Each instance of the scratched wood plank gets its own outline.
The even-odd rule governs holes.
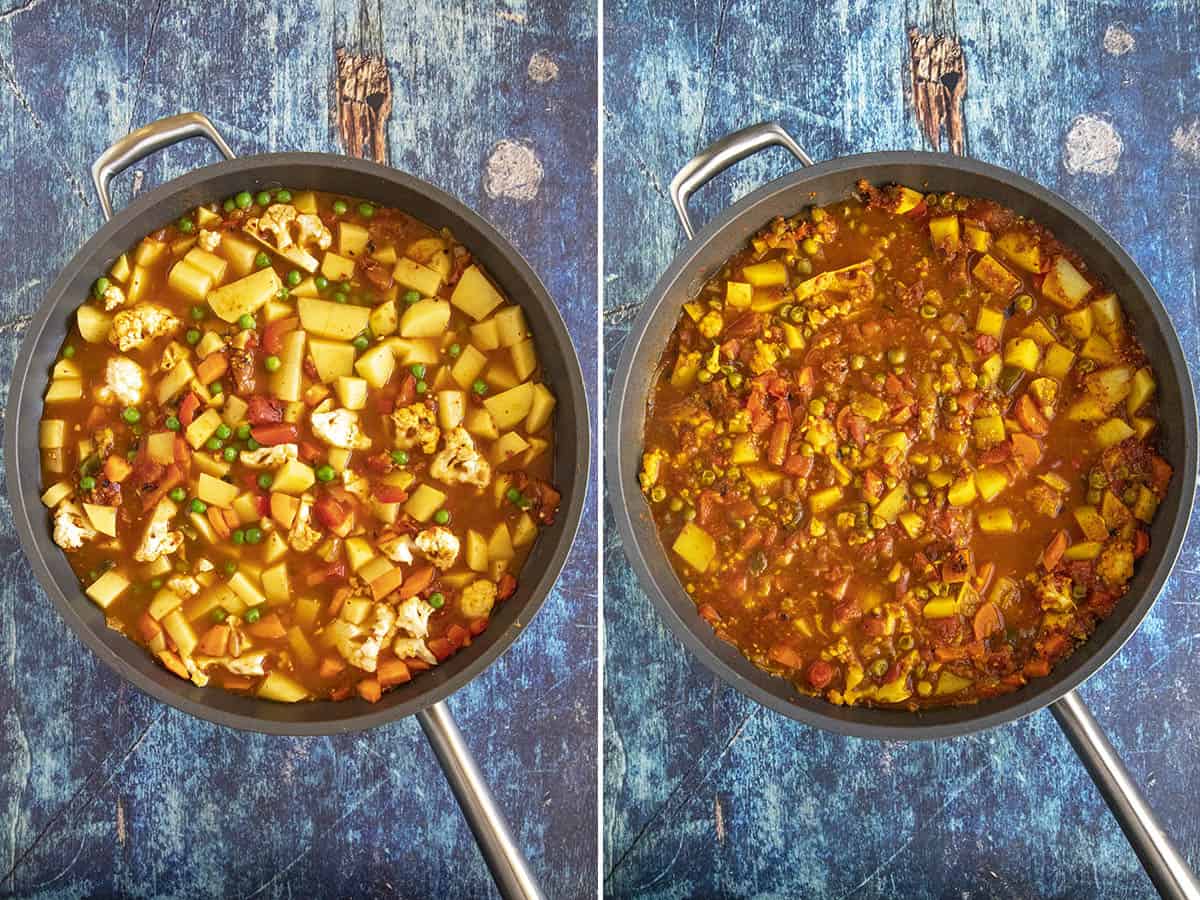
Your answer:
[[[779,119],[816,159],[872,150],[942,146],[1013,169],[1059,191],[1109,229],[1145,270],[1169,308],[1197,376],[1200,173],[1200,29],[1195,2],[1031,2],[1013,4],[724,1],[667,7],[644,0],[617,0],[605,6],[605,359],[611,373],[633,314],[683,241],[664,189],[679,166],[711,139],[757,120]],[[605,531],[605,872],[609,895],[649,897],[1149,897],[1152,886],[1048,713],[980,735],[939,743],[876,743],[835,737],[769,713],[717,682],[673,639],[633,580],[608,518]],[[1193,518],[1191,538],[1154,611],[1132,641],[1082,692],[1187,856],[1200,865],[1200,799],[1192,788],[1200,690],[1193,659],[1200,622],[1200,522]],[[700,193],[693,205],[700,221],[793,165],[777,149],[741,164]],[[945,79],[960,49],[966,77]],[[914,88],[913,41],[921,55]]]
[[[495,224],[531,262],[558,301],[577,344],[589,385],[595,383],[595,7],[568,3],[385,4],[380,0],[279,4],[253,0],[219,15],[201,3],[25,0],[0,13],[0,212],[8,223],[0,296],[0,388],[5,393],[22,331],[51,279],[102,221],[85,172],[99,150],[132,127],[188,108],[205,111],[239,153],[302,149],[380,157],[457,195]],[[485,866],[414,721],[361,735],[294,740],[243,734],[197,722],[126,687],[71,636],[31,577],[19,549],[6,499],[0,501],[0,853],[0,893],[19,895],[306,896],[492,896]],[[525,635],[498,663],[449,702],[550,897],[591,893],[596,877],[595,508],[593,495],[567,573]],[[116,201],[216,158],[204,142],[188,142],[146,161],[118,181]],[[337,51],[365,62],[338,83]],[[379,86],[389,83],[390,111]],[[344,94],[361,106],[335,103]]]

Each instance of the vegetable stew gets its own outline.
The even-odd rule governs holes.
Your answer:
[[[1173,471],[1157,450],[1156,376],[1125,319],[1117,296],[1046,229],[989,200],[861,183],[854,198],[773,222],[719,270],[684,308],[661,362],[648,404],[641,483],[672,564],[703,618],[756,665],[832,702],[909,708],[968,703],[1015,690],[1071,654],[1122,601]]]
[[[509,597],[540,527],[552,523],[561,497],[551,484],[554,396],[545,383],[522,308],[506,299],[464,246],[393,208],[313,191],[278,189],[244,193],[200,208],[151,234],[116,260],[82,304],[53,369],[39,430],[45,506],[51,511],[54,540],[66,553],[89,598],[105,611],[108,624],[144,646],[178,677],[281,702],[360,696],[368,700],[451,657],[485,629],[495,605]]]

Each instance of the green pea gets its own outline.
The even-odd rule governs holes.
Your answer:
[[[246,440],[246,444],[247,450],[254,451],[260,449],[261,445],[255,439],[251,437]]]
[[[223,203],[223,208],[225,212],[232,212],[236,208],[236,204],[233,198],[227,198]]]
[[[444,509],[440,509],[435,512],[433,518],[436,524],[441,525],[445,525],[449,523],[451,517],[449,511]]]
[[[261,617],[261,610],[259,607],[255,607],[248,610],[245,614],[245,621],[250,624],[258,622]]]
[[[440,592],[435,592],[428,597],[428,602],[433,608],[438,609],[444,606],[445,600],[444,595]]]
[[[175,431],[179,431],[181,428],[181,422],[175,415],[166,418],[165,425],[168,430]]]
[[[232,433],[232,429],[226,424],[222,423],[216,428],[215,433],[216,437],[222,440],[228,439]]]
[[[263,537],[263,533],[261,529],[255,526],[253,526],[245,530],[245,539],[247,543],[252,545],[260,543]]]
[[[271,265],[270,257],[264,252],[260,251],[256,256],[254,261],[257,268],[265,268]]]
[[[258,476],[257,482],[260,488],[267,490],[273,485],[273,478],[272,474],[264,472]]]
[[[237,572],[238,568],[238,563],[234,560],[226,560],[223,564],[223,568],[227,575],[231,576]]]
[[[279,300],[286,300],[290,296],[290,292],[287,287],[280,287],[276,293],[276,298]]]
[[[254,317],[248,314],[244,314],[238,318],[238,324],[241,329],[246,330],[253,329],[256,323]]]
[[[472,390],[477,394],[482,396],[487,393],[488,387],[486,383],[480,379],[476,379],[472,385]]]
[[[419,363],[411,365],[410,369],[411,373],[419,379],[424,377],[426,373],[426,367],[422,364]]]
[[[241,545],[245,543],[245,531],[242,529],[238,529],[232,532],[231,539],[235,545]]]
[[[160,589],[163,585],[163,579],[159,578],[153,578],[149,583],[150,588],[154,590]]]
[[[364,202],[358,206],[358,213],[365,218],[371,218],[375,213],[375,209],[372,204]]]
[[[193,320],[200,321],[207,317],[207,310],[205,306],[200,305],[191,306],[190,314]]]
[[[409,458],[408,453],[404,450],[393,450],[391,453],[391,460],[397,465],[402,466],[407,465]]]
[[[522,496],[519,490],[510,487],[506,492],[505,496],[508,501],[515,504],[518,503]]]
[[[68,359],[73,358],[76,352],[75,346],[71,345],[66,345],[62,351],[62,356]]]
[[[205,443],[206,448],[211,451],[218,451],[222,450],[224,446],[224,442],[220,439],[214,436],[207,439]]]
[[[238,456],[238,452],[236,448],[232,446],[226,446],[223,451],[223,457],[226,462],[235,462]]]
[[[319,275],[314,278],[314,285],[319,291],[323,291],[327,289],[329,284],[328,280],[323,276]]]
[[[404,303],[413,304],[417,302],[422,298],[419,292],[415,290],[407,290],[403,296]]]
[[[258,193],[255,198],[256,203],[261,206],[266,206],[270,204],[272,198],[270,193],[264,190]]]
[[[140,421],[141,415],[139,411],[135,408],[129,407],[122,411],[122,417],[125,422],[132,425]]]
[[[223,385],[219,382],[213,382],[209,387],[211,396],[215,396],[220,395],[223,391]]]
[[[247,440],[251,434],[251,426],[246,423],[241,423],[236,430],[236,435],[239,440]]]
[[[345,214],[348,208],[347,204],[340,199],[333,202],[332,207],[335,214],[340,215]]]
[[[353,340],[353,345],[357,350],[362,351],[366,350],[368,348],[370,341],[365,335],[360,335]]]
[[[418,394],[422,394],[427,393],[428,387],[427,383],[423,380],[419,380],[416,384],[415,390]]]
[[[191,502],[191,511],[197,514],[204,514],[207,510],[207,504],[198,498],[193,498]]]
[[[96,481],[94,477],[90,476],[85,476],[80,479],[79,484],[81,490],[86,491],[93,490],[96,486]]]
[[[344,304],[348,302],[348,294],[339,291],[334,294],[333,298],[335,302],[339,303]]]
[[[453,343],[448,349],[449,355],[453,358],[457,358],[461,354],[462,348],[458,343]]]
[[[278,371],[281,366],[281,361],[279,357],[274,355],[270,355],[264,359],[264,365],[267,371],[272,373]]]
[[[316,475],[317,479],[323,482],[330,482],[336,477],[336,473],[332,466],[326,464],[319,467],[316,471]]]
[[[228,614],[222,607],[216,607],[211,611],[210,616],[213,622],[218,624],[224,622]]]
[[[299,285],[303,277],[301,273],[297,270],[292,270],[286,275],[287,284],[292,287]]]
[[[276,193],[275,199],[280,203],[290,203],[292,200],[292,195],[290,191],[286,189],[279,189]]]
[[[102,276],[95,281],[93,287],[93,293],[97,298],[101,298],[110,286],[110,280]]]
[[[184,234],[190,234],[194,232],[195,226],[191,219],[184,217],[177,222],[177,227],[180,232]]]
[[[181,503],[186,497],[186,492],[184,488],[180,487],[175,487],[168,493],[171,500],[177,503]]]
[[[253,203],[253,196],[247,191],[240,191],[234,198],[236,206],[241,209],[248,209]]]
[[[189,329],[184,336],[188,344],[193,345],[197,344],[201,338],[201,332],[196,329]]]

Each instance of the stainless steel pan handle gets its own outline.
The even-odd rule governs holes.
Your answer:
[[[424,709],[417,716],[483,855],[499,891],[506,900],[543,900],[543,895],[519,846],[513,838],[506,821],[445,703],[439,701]],[[113,177],[145,156],[190,137],[207,137],[228,160],[236,156],[208,118],[200,113],[190,112],[152,122],[117,141],[104,151],[90,169],[105,219],[111,219],[113,213],[107,186]]]
[[[209,119],[200,113],[188,112],[151,122],[120,139],[107,148],[92,164],[91,173],[105,220],[111,220],[113,213],[108,187],[113,177],[147,155],[191,137],[207,137],[228,160],[236,156]]]
[[[1073,690],[1051,706],[1051,710],[1118,822],[1160,896],[1174,900],[1200,900],[1200,884],[1185,860],[1165,831],[1115,750],[1078,694]]]
[[[753,125],[718,139],[681,168],[670,184],[669,192],[681,224],[688,238],[694,237],[694,229],[687,210],[687,202],[698,189],[727,168],[769,146],[781,146],[790,151],[803,166],[813,166],[813,161],[794,139],[777,123],[768,122]]]

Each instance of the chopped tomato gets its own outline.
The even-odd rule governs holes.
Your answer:
[[[299,432],[297,426],[292,423],[281,423],[273,425],[261,425],[252,427],[251,432],[253,439],[263,446],[274,446],[287,443],[296,443],[299,439]]]

